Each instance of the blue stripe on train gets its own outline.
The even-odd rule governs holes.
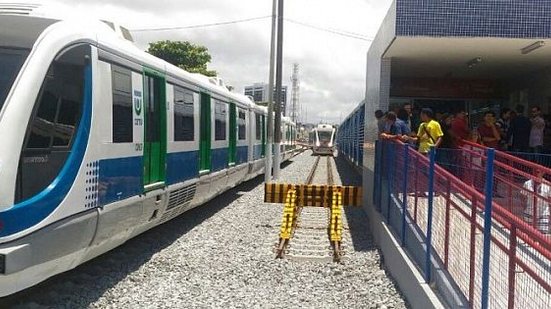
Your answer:
[[[48,187],[33,197],[17,204],[12,207],[0,212],[0,237],[8,236],[32,227],[42,221],[54,211],[63,201],[74,183],[77,176],[87,148],[91,124],[92,112],[92,69],[89,63],[84,70],[83,110],[79,126],[71,152],[59,174]]]
[[[212,149],[211,152],[211,171],[214,172],[227,168],[228,164],[228,157],[229,153],[228,148],[220,148],[216,149]]]
[[[244,163],[248,161],[248,146],[238,146],[236,152],[236,164],[240,164]]]
[[[133,196],[143,193],[143,157],[126,157],[121,158],[101,160],[99,164],[99,203],[101,206]],[[198,151],[191,151],[189,152],[167,153],[167,160],[166,182],[169,185],[188,180],[198,176]]]
[[[199,173],[199,151],[187,151],[189,152],[167,153],[167,170],[166,174],[167,176],[166,180],[169,185],[184,181],[198,177]]]
[[[254,145],[253,152],[253,159],[256,160],[260,159],[262,156],[262,144],[258,144],[260,145]]]
[[[100,206],[101,206],[133,196],[141,194],[143,191],[143,157],[139,156],[140,157],[130,157],[111,159],[100,160],[99,165],[99,180],[98,201]]]

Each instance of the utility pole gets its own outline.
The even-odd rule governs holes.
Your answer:
[[[275,47],[276,33],[276,22],[277,4],[277,0],[273,0],[272,13],[272,28],[271,32],[270,55],[269,81],[268,90],[268,107],[267,122],[266,126],[267,130],[267,137],[265,157],[265,182],[268,183],[272,180],[272,146],[274,138],[273,112],[274,108],[273,100],[274,78]]]
[[[278,11],[277,34],[277,49],[276,72],[276,102],[275,107],[274,142],[275,151],[274,158],[274,166],[273,177],[275,181],[279,178],[281,157],[281,124],[281,115],[282,93],[282,83],[283,41],[284,5],[283,0],[278,0]]]
[[[299,74],[299,65],[300,64],[297,63],[293,64],[293,74],[291,78],[292,84],[292,93],[291,97],[292,107],[291,116],[292,120],[295,124],[298,122],[299,100],[299,89],[300,85]]]

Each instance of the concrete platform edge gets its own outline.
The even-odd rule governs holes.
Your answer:
[[[405,297],[412,308],[447,308],[437,295],[425,281],[416,267],[407,254],[400,245],[389,228],[383,220],[380,214],[371,207],[364,207],[370,221],[371,230],[375,241],[381,250],[383,255],[385,268],[391,275],[398,285],[402,293]]]

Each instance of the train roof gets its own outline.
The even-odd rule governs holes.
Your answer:
[[[254,110],[263,114],[267,114],[267,109],[268,111],[267,107],[258,105],[255,104],[254,106]]]
[[[334,126],[330,124],[318,124],[316,128],[317,129],[334,129]]]
[[[142,66],[162,72],[169,77],[180,79],[213,95],[228,99],[234,102],[249,108],[255,108],[256,104],[247,97],[240,94],[231,92],[225,87],[203,75],[190,73],[142,50],[115,30],[111,23],[92,19],[79,18],[53,19],[34,16],[6,15],[0,13],[0,26],[2,30],[0,37],[3,46],[30,49],[41,42],[40,37],[47,35],[74,37],[76,41],[88,40],[95,41],[98,47],[111,53]]]
[[[296,125],[292,120],[291,118],[286,116],[282,116],[282,118],[281,118],[283,123],[294,125]]]
[[[23,16],[5,15],[0,15],[0,29],[2,29],[0,36],[0,41],[3,47],[10,47],[27,49],[31,49],[39,37],[44,31],[47,28],[51,25],[59,21],[59,20],[43,18]]]

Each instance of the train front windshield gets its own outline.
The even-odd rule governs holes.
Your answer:
[[[327,143],[331,142],[332,132],[333,131],[318,131],[318,136],[320,143]]]
[[[28,53],[26,51],[19,49],[14,49],[0,48],[0,111],[1,111],[7,96],[15,79],[21,68],[26,58]]]

